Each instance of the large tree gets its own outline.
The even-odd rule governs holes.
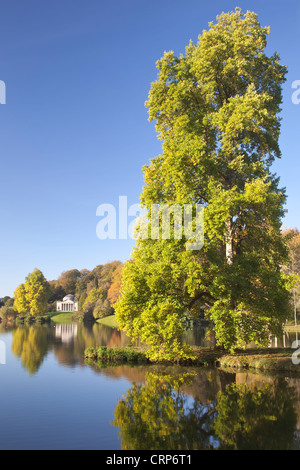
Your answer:
[[[282,96],[281,86],[285,80],[286,68],[280,64],[278,53],[267,57],[265,50],[269,28],[261,26],[255,13],[248,11],[245,15],[238,7],[234,12],[221,14],[199,37],[197,44],[189,43],[185,54],[178,57],[172,52],[167,52],[157,63],[158,79],[152,84],[147,104],[150,121],[155,121],[158,136],[162,141],[162,153],[144,167],[145,184],[141,199],[151,225],[151,215],[154,205],[203,205],[205,209],[205,243],[201,250],[186,250],[186,239],[175,236],[175,224],[169,238],[146,239],[140,235],[131,258],[124,270],[121,296],[116,309],[120,325],[134,338],[139,337],[150,344],[150,357],[180,357],[189,353],[181,344],[183,315],[188,311],[197,314],[201,307],[205,309],[207,317],[213,321],[218,343],[230,349],[253,341],[259,344],[266,344],[270,333],[279,334],[289,309],[288,289],[280,267],[287,255],[280,231],[286,196],[271,168],[273,160],[280,157],[279,139]]]

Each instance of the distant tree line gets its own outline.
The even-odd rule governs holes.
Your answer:
[[[82,270],[74,269],[62,272],[58,279],[48,281],[40,270],[37,268],[25,278],[25,282],[21,284],[15,289],[14,298],[7,296],[0,298],[0,321],[14,318],[18,315],[23,315],[33,317],[40,317],[50,312],[56,311],[56,302],[61,300],[68,294],[73,294],[78,302],[79,306],[79,311],[77,315],[85,319],[96,319],[105,317],[114,313],[114,303],[118,300],[121,284],[122,269],[123,265],[120,261],[113,261],[105,264],[96,266],[92,271],[85,269]]]
[[[73,293],[79,304],[79,316],[93,319],[102,318],[114,313],[114,306],[120,295],[122,273],[124,266],[120,261],[113,261],[105,264],[96,266],[93,270],[81,269],[83,270],[73,269],[65,271],[55,280],[47,281],[41,271],[37,269],[27,276],[25,283],[18,286],[14,293],[14,298],[7,296],[0,298],[0,319],[5,320],[13,318],[19,313],[40,316],[48,312],[56,311],[56,302],[62,300],[65,295]],[[291,229],[282,229],[282,235],[289,252],[289,261],[282,267],[283,271],[296,276],[295,282],[291,290],[291,301],[293,308],[293,315],[291,319],[298,322],[297,316],[300,309],[300,285],[296,278],[300,275],[300,232],[297,228]],[[31,298],[35,298],[34,303]]]
[[[14,299],[9,296],[4,296],[6,297],[0,298],[0,308],[4,306],[11,307],[12,307],[14,303]]]
[[[81,270],[73,269],[63,272],[57,280],[49,281],[50,293],[48,304],[48,309],[52,311],[56,310],[56,302],[63,299],[66,294],[73,294],[78,301],[79,312],[88,317],[92,317],[96,319],[105,317],[114,313],[113,305],[117,301],[121,287],[122,265],[121,261],[113,261],[105,264],[96,266],[92,271],[85,269]]]

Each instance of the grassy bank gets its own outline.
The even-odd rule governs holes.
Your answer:
[[[284,327],[284,331],[289,332],[300,332],[300,325],[289,324]]]
[[[148,359],[146,355],[146,350],[140,347],[138,348],[133,346],[109,348],[105,346],[100,347],[90,347],[85,350],[85,358],[98,362],[110,363],[119,362],[125,363],[126,362],[154,363]],[[216,349],[204,348],[195,348],[195,360],[183,360],[179,361],[180,364],[204,366],[215,366],[222,354],[221,350],[217,348]],[[162,363],[172,363],[172,361],[159,361]],[[178,363],[178,361],[174,361],[174,363]]]
[[[293,357],[298,360],[296,350],[291,348],[268,348],[264,349],[256,349],[243,351],[239,351],[234,354],[225,354],[219,358],[217,366],[224,368],[229,367],[231,368],[242,369],[270,370],[277,371],[288,371],[300,373],[300,365],[293,363]]]
[[[118,327],[118,323],[115,315],[111,315],[106,317],[105,317],[101,319],[98,319],[97,322],[98,323],[111,327],[117,328]]]
[[[72,322],[72,317],[74,316],[74,312],[69,312],[71,313],[64,313],[56,314],[52,316],[51,317],[51,321],[53,321],[57,323],[68,323]]]
[[[253,349],[236,351],[236,353],[231,354],[219,348],[208,348],[194,347],[195,358],[191,360],[178,361],[183,365],[190,365],[202,367],[216,367],[224,369],[228,368],[233,369],[250,369],[259,370],[286,371],[300,373],[300,364],[298,365],[293,363],[293,355],[298,359],[295,349],[285,348],[277,348]],[[105,347],[93,348],[87,348],[85,351],[86,358],[95,362],[106,363],[124,363],[128,362],[151,363],[147,358],[143,350],[129,346],[124,348],[109,348]],[[165,363],[167,361],[160,361]]]

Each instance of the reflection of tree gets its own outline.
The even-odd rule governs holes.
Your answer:
[[[297,420],[294,404],[296,400],[295,390],[283,379],[276,379],[274,383],[253,389],[245,385],[229,384],[224,391],[218,393],[216,400],[205,400],[188,396],[185,391],[192,388],[197,376],[189,373],[179,374],[166,374],[150,372],[146,374],[145,384],[141,385],[134,384],[124,397],[120,399],[115,409],[115,418],[112,424],[120,428],[119,435],[123,451],[138,449],[161,450],[224,449],[251,449],[282,450],[291,448]]]
[[[186,373],[179,375],[167,375],[148,373],[146,377],[146,381],[143,386],[134,384],[131,390],[129,390],[126,397],[120,400],[115,410],[115,418],[112,425],[120,427],[120,437],[123,450],[145,449],[160,450],[201,449],[210,447],[211,427],[214,411],[213,406],[204,406],[198,401],[194,400],[192,405],[186,394],[181,391],[181,387],[192,382],[194,374]]]
[[[15,326],[13,322],[12,324],[8,323],[0,322],[0,334],[5,334],[9,333],[9,332],[14,330]]]
[[[250,390],[247,386],[243,385],[232,384],[228,386],[225,392],[218,395],[217,416],[214,423],[214,429],[221,443],[221,448],[240,450],[247,449],[260,450],[285,450],[290,448],[292,443],[293,435],[297,422],[297,418],[293,403],[296,397],[293,389],[288,385],[284,379],[279,379],[273,384],[260,389]]]
[[[13,338],[12,350],[17,356],[21,357],[23,365],[28,369],[30,373],[35,373],[38,369],[46,352],[52,349],[59,363],[72,367],[77,364],[84,364],[84,350],[88,347],[94,347],[108,343],[122,345],[130,344],[130,340],[124,333],[97,323],[90,324],[76,323],[76,329],[77,333],[69,343],[62,342],[61,337],[54,332],[65,325],[38,325],[36,324],[29,327],[25,326],[21,326],[16,329],[12,326]],[[0,332],[8,332],[10,326],[0,323]]]
[[[35,326],[37,325],[26,328],[18,328],[13,331],[12,351],[17,356],[21,357],[22,365],[28,370],[30,374],[34,374],[39,368],[47,351],[48,347],[47,329],[42,326]]]
[[[76,364],[83,364],[84,360],[84,350],[88,347],[94,347],[110,345],[111,346],[120,346],[130,344],[130,340],[124,333],[112,328],[97,323],[89,324],[77,323],[77,334],[74,336],[73,341],[68,344],[62,343],[56,338],[54,344],[54,353],[60,363],[67,365],[73,366]]]

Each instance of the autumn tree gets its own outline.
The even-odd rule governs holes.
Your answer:
[[[122,280],[122,274],[123,266],[121,263],[116,269],[113,275],[112,282],[112,283],[107,293],[107,298],[111,304],[112,304],[116,303],[119,297],[120,293],[121,286]]]
[[[23,313],[26,314],[30,312],[30,308],[29,303],[27,299],[25,286],[22,282],[16,289],[14,293],[15,302],[14,303],[15,308],[19,313]]]
[[[61,274],[57,281],[58,283],[63,289],[67,294],[75,294],[77,280],[81,278],[83,274],[77,269],[70,269],[72,270],[65,271]]]
[[[59,282],[55,280],[51,280],[53,281],[49,281],[50,292],[49,303],[54,303],[54,302],[62,299],[67,293]]]
[[[116,307],[119,324],[134,338],[139,337],[150,345],[149,353],[150,357],[182,357],[191,354],[182,344],[182,318],[188,310],[196,315],[204,308],[208,319],[213,322],[217,343],[231,349],[252,342],[262,345],[267,344],[270,332],[279,335],[289,311],[289,295],[285,278],[279,268],[288,254],[280,232],[286,198],[284,190],[279,187],[279,180],[271,171],[272,162],[281,156],[279,143],[282,85],[285,80],[286,68],[280,64],[278,53],[268,56],[265,52],[269,28],[261,26],[255,13],[248,11],[244,15],[238,7],[234,12],[221,14],[200,36],[196,44],[190,42],[184,55],[177,56],[169,51],[157,62],[158,78],[152,85],[147,103],[150,121],[155,121],[158,135],[162,142],[162,153],[144,167],[144,185],[141,200],[151,226],[151,216],[154,205],[179,205],[183,209],[186,204],[204,207],[205,229],[204,246],[199,250],[187,250],[187,240],[183,235],[180,240],[175,235],[174,219],[169,238],[150,239],[140,232],[131,259],[124,268],[121,295]],[[184,229],[184,219],[178,224]]]
[[[48,301],[50,294],[50,290],[49,285],[43,274],[39,269],[35,269],[32,273],[28,274],[25,280],[26,282],[17,287],[14,294],[15,299],[14,308],[20,313],[30,314],[36,316],[42,315],[47,312],[48,308]]]
[[[79,301],[79,311],[94,313],[94,318],[98,318],[109,315],[113,313],[112,304],[116,299],[118,295],[122,264],[120,261],[113,261],[95,267],[92,271],[84,270],[80,271],[81,277],[77,280],[75,294]]]

